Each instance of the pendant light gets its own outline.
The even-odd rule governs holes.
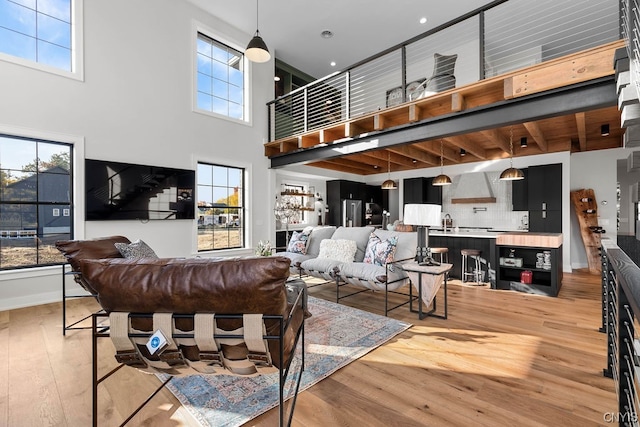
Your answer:
[[[510,168],[504,170],[501,174],[499,179],[509,181],[516,180],[520,180],[524,179],[524,175],[522,171],[518,169],[513,167],[513,131],[511,126],[510,129]]]
[[[451,178],[443,173],[443,141],[441,140],[440,158],[441,174],[434,178],[432,185],[437,186],[444,186],[449,185],[452,183]]]
[[[395,181],[391,180],[390,175],[390,153],[388,153],[388,179],[383,182],[381,188],[382,186],[382,189],[390,190],[397,189],[397,187]]]
[[[249,43],[245,51],[245,55],[249,60],[253,62],[260,63],[266,62],[270,60],[271,56],[267,47],[265,43],[261,37],[258,28],[258,1],[256,0],[256,31],[254,36]]]

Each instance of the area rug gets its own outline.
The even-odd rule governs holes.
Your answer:
[[[410,327],[411,324],[309,296],[308,307],[313,316],[307,319],[305,326],[305,370],[301,379],[300,391],[307,389],[346,365],[356,360]],[[278,399],[278,373],[248,378],[224,375],[220,376],[195,375],[181,378],[176,376],[167,386],[202,426],[219,427],[240,426],[277,405]],[[293,394],[296,366],[290,374],[286,389],[289,397]]]

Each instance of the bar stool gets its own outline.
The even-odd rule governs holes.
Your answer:
[[[461,279],[464,284],[466,277],[471,277],[476,285],[482,285],[481,280],[482,272],[480,263],[480,259],[481,251],[477,249],[461,249],[462,261],[462,270]],[[475,265],[471,273],[468,270],[468,260],[469,256],[475,260]]]
[[[448,263],[448,248],[444,247],[431,247],[430,250],[432,257],[436,255],[437,253],[439,256],[439,260],[440,264],[444,263]]]

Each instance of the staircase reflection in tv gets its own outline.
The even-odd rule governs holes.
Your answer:
[[[189,170],[143,165],[97,160],[85,159],[85,192],[86,220],[123,220],[138,219],[142,220],[195,219],[194,193],[195,181],[195,171]]]

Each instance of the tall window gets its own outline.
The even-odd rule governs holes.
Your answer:
[[[0,52],[9,55],[49,66],[69,72],[73,72],[72,41],[74,37],[72,36],[73,26],[77,24],[72,21],[72,0],[0,0]]]
[[[244,69],[244,58],[242,53],[201,33],[198,33],[197,42],[197,108],[209,112],[240,120],[246,120],[245,110]]]
[[[244,169],[215,164],[199,163],[197,168],[198,232],[198,250],[203,251],[236,248],[244,248],[245,224],[244,189]]]
[[[72,147],[68,144],[32,139],[0,135],[0,269],[8,269],[55,264],[65,261],[62,256],[55,248],[54,244],[56,240],[72,238],[72,178],[71,173]]]

